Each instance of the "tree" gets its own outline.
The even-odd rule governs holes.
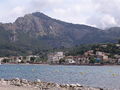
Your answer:
[[[90,59],[90,63],[94,64],[95,62],[96,61],[94,57],[91,57]]]
[[[120,38],[118,41],[118,44],[120,44]]]
[[[61,64],[65,63],[65,59],[63,58],[59,60],[59,64]]]
[[[9,59],[5,59],[1,62],[6,63],[10,62],[9,61]]]
[[[36,57],[31,57],[30,60],[31,62],[35,62]]]

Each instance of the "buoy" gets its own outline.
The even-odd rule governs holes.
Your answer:
[[[36,69],[32,69],[32,72],[36,71],[34,70]]]
[[[113,73],[112,76],[118,76],[118,74]]]
[[[55,70],[55,72],[59,72],[59,70]]]
[[[19,68],[16,70],[21,70]]]
[[[81,72],[79,73],[82,75],[85,73]]]
[[[112,72],[110,69],[108,72]]]

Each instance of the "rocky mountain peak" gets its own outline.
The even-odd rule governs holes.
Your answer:
[[[61,47],[59,46],[70,47],[76,45],[83,44],[100,43],[111,42],[115,42],[116,40],[116,38],[120,38],[120,28],[117,28],[116,32],[114,27],[112,30],[107,30],[107,32],[104,30],[99,29],[97,28],[85,25],[68,23],[66,22],[54,19],[44,14],[39,12],[35,12],[35,13],[25,15],[24,17],[19,17],[14,23],[10,23],[6,24],[0,23],[0,37],[2,41],[2,42],[7,43],[9,42],[13,44],[20,45],[20,47],[26,46],[41,48],[52,47]],[[1,46],[1,42],[0,44]]]
[[[32,13],[32,15],[39,18],[48,20],[52,18],[40,12],[34,12],[36,13]]]

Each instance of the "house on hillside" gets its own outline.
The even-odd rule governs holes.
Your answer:
[[[94,51],[92,50],[90,50],[86,52],[85,51],[84,56],[94,56],[94,52],[93,54]]]
[[[114,54],[114,57],[116,61],[115,62],[116,64],[120,64],[120,55],[116,54],[115,56]]]
[[[96,56],[103,56],[104,54],[104,52],[98,51],[96,51]]]
[[[106,62],[110,60],[109,59],[108,55],[103,55],[102,60]]]
[[[107,46],[107,44],[102,44],[101,47],[106,48]]]
[[[102,59],[97,57],[96,59],[95,57],[95,63],[93,64],[101,64],[103,60]]]
[[[120,44],[116,44],[117,47],[120,47]]]
[[[87,57],[83,55],[81,56],[75,56],[74,59],[77,65],[78,64],[89,64],[89,57]]]
[[[96,57],[99,58],[104,62],[108,62],[109,60],[108,54],[109,55],[110,54],[99,51],[97,51],[96,53]]]

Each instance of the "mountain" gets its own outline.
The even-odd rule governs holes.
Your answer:
[[[116,40],[120,38],[120,29],[119,27],[115,27],[111,28],[108,30],[103,30],[93,27],[85,25],[79,24],[75,24],[69,23],[62,21],[54,19],[42,13],[38,12],[30,14],[28,14],[23,17],[19,17],[14,23],[5,23],[7,24],[0,23],[0,54],[6,53],[4,54],[9,55],[9,54],[16,55],[20,55],[26,53],[26,54],[30,54],[34,51],[38,50],[42,50],[54,48],[67,47],[71,47],[75,45],[85,44],[100,43],[112,42],[116,42]]]

